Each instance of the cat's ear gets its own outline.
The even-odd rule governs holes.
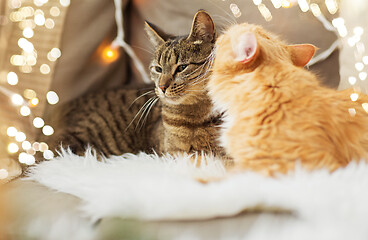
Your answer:
[[[205,11],[203,10],[199,10],[195,15],[193,19],[193,21],[191,31],[187,39],[194,41],[199,41],[214,42],[216,39],[216,33],[214,23],[212,19],[209,14]]]
[[[172,36],[168,34],[167,34],[158,27],[155,25],[147,21],[145,21],[145,30],[148,35],[151,42],[154,46],[155,47],[157,47],[162,44],[166,41]]]
[[[235,56],[235,60],[243,63],[247,63],[251,61],[256,57],[259,50],[258,47],[257,40],[256,36],[252,33],[250,32],[249,32],[241,34],[237,39],[232,40],[231,45],[232,43],[232,48]]]
[[[295,45],[290,45],[289,44],[288,49],[290,53],[291,59],[294,65],[301,67],[303,67],[311,60],[315,53],[317,49],[314,45],[308,44],[299,44]]]

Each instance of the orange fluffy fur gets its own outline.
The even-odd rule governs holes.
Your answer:
[[[299,160],[306,169],[327,168],[331,171],[346,165],[351,161],[367,158],[368,142],[368,115],[361,105],[368,102],[368,97],[360,93],[358,100],[354,102],[349,98],[353,90],[338,91],[321,86],[315,75],[302,68],[313,56],[315,49],[310,45],[287,45],[272,34],[258,26],[244,23],[230,27],[217,41],[216,48],[216,54],[213,67],[213,73],[208,84],[209,93],[216,107],[227,112],[221,139],[226,151],[234,160],[236,169],[248,169],[272,175],[276,172],[285,173],[293,169]],[[252,33],[256,38],[257,50],[252,58],[246,62],[235,59],[237,54],[233,49],[241,35],[246,33]]]

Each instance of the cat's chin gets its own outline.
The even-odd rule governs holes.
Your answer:
[[[198,100],[197,98],[193,98],[185,96],[181,96],[177,97],[160,97],[160,100],[165,103],[167,104],[174,105],[189,104],[187,105],[195,104],[199,101]]]
[[[183,97],[160,97],[160,100],[165,103],[172,105],[177,105],[181,104],[185,101]]]

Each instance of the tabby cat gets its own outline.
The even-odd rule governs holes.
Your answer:
[[[368,159],[368,97],[361,93],[356,101],[351,99],[352,90],[338,91],[321,86],[315,75],[303,68],[314,55],[315,47],[307,44],[295,45],[287,45],[277,37],[258,26],[245,23],[230,27],[216,42],[216,50],[212,75],[208,84],[209,94],[213,100],[215,106],[223,111],[227,111],[224,120],[221,142],[229,155],[233,157],[235,164],[235,169],[249,169],[272,175],[276,172],[284,173],[295,168],[296,161],[300,161],[303,166],[308,169],[326,168],[332,171],[340,167],[345,166],[352,160]]]
[[[129,152],[134,153],[141,151],[151,151],[172,153],[201,151],[213,153],[217,155],[223,155],[224,151],[216,142],[219,134],[217,126],[221,123],[221,114],[212,112],[212,104],[207,94],[205,87],[210,71],[209,59],[213,48],[216,36],[214,24],[210,16],[203,10],[197,12],[194,18],[191,31],[188,36],[175,37],[165,33],[154,25],[146,21],[146,30],[156,50],[150,65],[151,77],[155,84],[154,91],[131,89],[122,89],[106,91],[96,94],[87,95],[67,105],[64,116],[61,121],[63,125],[49,142],[51,148],[58,148],[61,143],[63,147],[70,147],[73,152],[80,155],[84,153],[88,144],[105,156],[118,155]],[[152,96],[155,91],[157,96]]]

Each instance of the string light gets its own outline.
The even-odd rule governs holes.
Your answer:
[[[12,127],[8,127],[7,130],[7,135],[10,137],[15,137],[16,133],[18,132],[16,128],[11,126]]]
[[[60,14],[60,9],[58,7],[54,6],[50,8],[50,15],[54,17],[58,17]]]
[[[45,142],[41,142],[39,146],[39,150],[40,152],[44,152],[44,151],[48,150],[48,146]]]
[[[335,14],[338,10],[338,5],[336,1],[337,0],[325,0],[325,4],[330,14]]]
[[[362,106],[366,113],[367,112],[368,114],[368,103],[363,103]]]
[[[290,8],[292,6],[290,1],[286,0],[282,0],[281,5],[283,8]]]
[[[25,117],[30,115],[31,113],[31,112],[30,108],[26,106],[22,106],[20,109],[20,114]]]
[[[20,163],[22,163],[28,165],[33,165],[35,162],[35,157],[31,155],[24,152],[23,152],[19,154],[18,158]]]
[[[10,143],[8,146],[8,152],[12,154],[16,153],[16,151],[17,153],[19,149],[18,145],[14,143]]]
[[[366,65],[368,65],[368,56],[364,56],[362,59],[363,63]]]
[[[23,20],[24,18],[24,17],[20,12],[16,11],[14,12],[12,12],[9,16],[10,20],[13,22],[19,22]]]
[[[23,49],[26,53],[30,53],[33,52],[34,48],[33,44],[31,42],[24,38],[20,38],[18,41],[18,46]]]
[[[49,66],[50,65],[44,64],[43,63],[40,67],[40,72],[43,74],[49,74],[51,70]]]
[[[7,75],[7,81],[9,85],[17,85],[18,83],[18,77],[16,73],[14,72],[9,72]]]
[[[53,29],[55,27],[55,23],[52,19],[48,18],[49,19],[46,19],[45,23],[45,27],[49,29]]]
[[[23,73],[31,73],[36,68],[38,52],[30,39],[34,39],[36,27],[43,27],[46,29],[52,29],[56,26],[54,19],[45,16],[57,17],[61,15],[61,11],[59,7],[54,5],[49,7],[46,15],[40,8],[36,9],[31,6],[22,6],[22,0],[9,0],[8,4],[14,10],[9,13],[9,20],[17,24],[21,32],[22,36],[17,41],[19,47],[22,52],[11,55],[9,60],[11,65],[18,67],[19,71]],[[19,153],[18,157],[20,162],[29,165],[35,162],[33,155],[38,151],[43,151],[44,155],[48,159],[53,158],[53,153],[49,150],[47,143],[41,143],[26,141],[27,137],[25,133],[17,130],[14,126],[7,127],[7,135],[12,138],[20,144],[25,152]],[[38,106],[40,101],[35,91],[31,89],[25,89],[23,93],[23,97],[18,93],[11,94],[10,99],[15,106],[20,106],[19,111],[20,115],[24,117],[28,117],[32,114],[31,107],[34,108]],[[45,125],[45,121],[41,118],[37,116],[32,122],[35,127],[39,128],[42,133],[48,136],[53,134],[54,130],[51,126]],[[6,73],[5,78],[7,83],[12,86],[17,85],[20,80],[16,71]],[[61,51],[57,48],[52,48],[47,54],[47,58],[50,62],[54,62],[61,57]],[[59,98],[55,91],[50,91],[46,94],[47,104],[58,104]],[[51,73],[51,65],[48,63],[42,63],[39,67],[39,72],[45,75]],[[111,55],[108,51],[105,55],[109,62],[117,60],[118,54],[116,47]],[[8,144],[8,151],[14,153],[19,152],[19,146],[15,143]],[[35,6],[40,7],[48,3],[48,0],[32,0]],[[70,5],[70,0],[60,0],[61,6],[66,7]],[[0,24],[5,24],[5,19],[1,18]]]
[[[364,81],[364,79],[365,81],[367,77],[367,73],[365,72],[360,72],[359,75],[360,80]]]
[[[32,66],[36,65],[37,61],[35,56],[31,54],[32,55],[27,55],[26,58],[26,64],[30,66]]]
[[[47,160],[49,160],[53,158],[54,157],[54,153],[53,152],[49,150],[45,150],[43,153],[43,157]]]
[[[321,16],[322,13],[318,5],[319,4],[314,3],[310,5],[310,8],[314,16],[317,17]]]
[[[32,98],[29,102],[31,107],[36,107],[39,103],[39,99],[36,97]]]
[[[37,118],[34,118],[33,123],[34,127],[37,128],[42,128],[44,125],[45,124],[43,119],[39,117],[35,117]]]
[[[59,98],[57,94],[55,94],[57,93],[53,91],[49,91],[46,96],[48,103],[52,105],[57,104],[59,102]]]
[[[359,36],[363,35],[364,31],[364,29],[362,27],[358,26],[357,28],[356,26],[353,30],[354,34]]]
[[[16,141],[18,142],[22,142],[26,140],[26,136],[25,133],[21,132],[17,132],[15,138]]]
[[[11,64],[15,66],[22,66],[26,64],[26,61],[24,56],[20,55],[13,55],[10,60]]]
[[[24,20],[19,23],[19,28],[23,30],[28,27],[32,29],[33,29],[37,26],[36,25],[33,20],[27,19]]]
[[[56,48],[52,48],[54,49],[51,49],[49,53],[47,55],[48,60],[52,61],[56,61],[57,59],[61,57],[61,53],[60,49]],[[111,57],[111,53],[109,51],[108,55]]]
[[[24,100],[21,95],[17,94],[13,94],[11,97],[11,100],[14,105],[19,106],[23,104],[24,102]]]
[[[34,14],[34,9],[32,7],[28,6],[24,7],[23,7],[19,9],[19,11],[25,18],[30,17],[32,17]]]
[[[305,0],[298,0],[298,4],[302,12],[307,12],[309,9],[309,5],[307,1]]]
[[[241,16],[241,12],[238,6],[234,3],[233,3],[231,4],[230,5],[230,9],[235,17],[238,18]],[[255,0],[258,1],[259,3],[259,0]],[[261,0],[260,2],[262,2]]]
[[[27,38],[32,38],[34,36],[34,32],[32,28],[28,27],[24,28],[23,32],[23,36]]]
[[[345,20],[343,18],[339,17],[340,18],[336,18],[332,20],[332,25],[336,28],[338,32],[341,37],[346,37],[347,35],[347,30],[345,24]]]
[[[47,0],[33,0],[35,5],[39,7],[40,7],[49,1]]]
[[[66,7],[70,5],[70,0],[60,0],[60,4],[64,7]]]
[[[360,62],[358,62],[355,64],[355,68],[359,71],[362,71],[364,68],[364,64]]]
[[[53,134],[54,133],[54,129],[50,126],[49,125],[45,125],[42,129],[42,131],[44,135],[49,136]]]
[[[348,78],[349,83],[352,85],[354,85],[357,81],[357,79],[356,78],[351,76],[351,77]]]
[[[34,19],[35,24],[39,26],[40,26],[44,25],[46,20],[43,14],[39,13],[37,14],[35,14]]]
[[[33,150],[35,151],[39,151],[39,143],[38,142],[34,142],[32,145]]]
[[[30,155],[35,155],[36,153],[36,151],[32,148],[28,149],[27,148],[26,153]]]
[[[253,0],[253,3],[258,6],[258,5],[262,3],[262,0]],[[230,6],[230,8],[231,8],[231,7]]]
[[[61,57],[61,53],[60,49],[56,48],[53,48],[53,50],[52,48],[50,52],[53,58],[54,57],[55,59],[59,59],[57,58]]]
[[[10,8],[17,9],[15,8],[20,8],[21,6],[21,0],[12,0],[8,2]]]
[[[350,96],[350,97],[353,102],[357,101],[358,97],[359,99],[359,94],[355,93],[352,93]]]
[[[272,15],[268,8],[263,4],[259,4],[258,7],[259,10],[261,14],[264,18],[267,21],[271,21],[272,19]]]
[[[36,97],[37,96],[35,91],[31,89],[25,89],[23,94],[25,98],[30,99],[32,99]]]
[[[114,47],[111,46],[111,45],[107,45],[102,51],[102,61],[106,64],[112,63],[113,62],[117,60],[120,54],[119,53],[118,48]]]
[[[280,0],[271,0],[272,4],[273,4],[274,8],[278,9],[279,8],[282,6],[282,1]]]
[[[28,150],[32,148],[32,146],[30,142],[28,141],[24,141],[23,140],[22,145],[23,150]]]
[[[352,47],[358,42],[356,42],[356,38],[352,37],[348,38],[347,42],[348,40],[348,44],[351,48]]]

